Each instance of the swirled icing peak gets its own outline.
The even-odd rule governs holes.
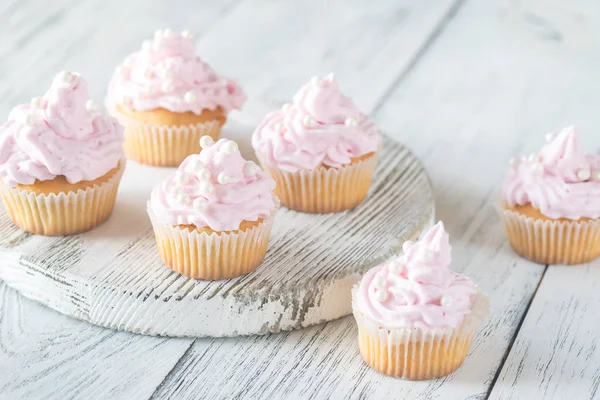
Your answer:
[[[288,103],[281,109],[268,114],[254,132],[252,139],[253,146],[262,162],[276,166],[283,170],[294,172],[303,169],[311,170],[321,165],[338,168],[343,165],[351,163],[352,159],[378,150],[381,143],[381,135],[372,120],[360,111],[352,101],[341,93],[336,78],[331,74],[324,78],[315,77],[300,89],[293,99],[293,103]]]
[[[195,54],[195,46],[192,33],[185,31],[180,34],[167,29],[155,33],[153,40],[145,41],[141,50],[129,55],[121,65],[117,67],[109,85],[107,102],[111,107],[120,106],[139,111],[146,111],[161,108],[180,113],[191,112],[200,115],[204,109],[214,110],[219,107],[225,111],[240,109],[247,98],[235,81],[218,76],[215,71]]]
[[[43,96],[33,98],[30,103],[17,106],[9,114],[8,121],[0,127],[0,178],[11,187],[20,184],[33,184],[36,180],[43,181],[54,179],[58,176],[64,176],[68,182],[75,183],[85,180],[94,180],[116,167],[120,159],[124,158],[122,128],[114,119],[101,113],[93,101],[89,100],[87,84],[80,74],[63,71],[55,77],[50,88]]]
[[[356,295],[356,300],[359,311],[368,318],[384,328],[457,328],[466,315],[471,312],[472,301],[478,290],[474,284],[468,277],[451,271],[448,267],[451,260],[451,246],[443,224],[440,220],[419,242],[406,242],[403,247],[405,252],[403,256],[372,269],[365,275],[359,285]]]
[[[600,156],[593,154],[586,154],[581,149],[578,136],[573,127],[563,129],[558,135],[547,134],[547,143],[538,154],[532,154],[519,160],[513,159],[509,162],[510,168],[503,187],[503,196],[506,204],[512,206],[530,204],[546,216],[553,219],[564,218],[576,220],[583,217],[592,218],[600,218]]]
[[[239,151],[236,142],[221,138],[216,144],[209,136],[203,136],[201,143],[203,149],[200,154],[188,156],[174,173],[152,191],[151,198],[151,208],[155,215],[163,222],[174,225],[194,225],[201,228],[208,227],[216,231],[238,230],[242,221],[256,221],[261,218],[267,218],[275,206],[273,192],[276,183],[262,171],[254,162],[245,160]]]

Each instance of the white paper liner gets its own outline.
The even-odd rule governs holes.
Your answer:
[[[178,273],[192,278],[206,280],[217,280],[231,278],[246,274],[257,268],[265,256],[273,222],[277,208],[277,204],[268,218],[252,228],[242,231],[210,232],[200,232],[167,224],[158,220],[148,203],[147,209],[153,226],[161,258],[165,265]]]
[[[356,303],[356,293],[359,286],[355,286],[352,291],[353,305],[353,313],[358,325],[360,351],[362,356],[371,367],[384,374],[404,379],[417,380],[431,379],[447,375],[460,367],[466,357],[471,343],[477,331],[489,312],[489,301],[487,295],[480,291],[475,296],[472,303],[471,313],[467,314],[458,328],[433,328],[429,329],[409,328],[395,328],[389,329],[382,327],[362,314]]]
[[[188,125],[174,126],[144,123],[128,117],[112,108],[111,112],[125,128],[124,134],[125,138],[124,149],[127,157],[141,163],[156,166],[178,166],[188,155],[197,154],[202,150],[199,143],[203,136],[208,135],[217,141],[221,130],[221,123],[217,120]]]
[[[288,172],[272,167],[258,157],[262,167],[277,183],[275,191],[284,206],[293,210],[310,213],[323,213],[338,212],[350,209],[358,205],[366,198],[371,182],[373,173],[377,164],[378,152],[368,158],[336,168],[320,168],[313,170],[301,170],[295,173]]]
[[[578,264],[588,262],[600,256],[600,222],[596,220],[581,221],[559,220],[547,220],[535,219],[511,210],[501,209],[501,215],[510,245],[519,255],[537,263],[546,264]]]
[[[111,215],[115,202],[120,181],[125,168],[125,161],[122,160],[118,171],[104,183],[82,190],[45,195],[36,193],[16,187],[12,188],[0,181],[0,194],[10,217],[15,224],[25,231],[46,236],[55,236],[70,235],[88,231],[106,220]]]

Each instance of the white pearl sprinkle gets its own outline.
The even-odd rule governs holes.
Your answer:
[[[358,125],[358,121],[355,118],[349,117],[345,119],[345,125],[349,127],[355,127]]]
[[[71,73],[67,71],[61,71],[58,75],[57,73],[56,79],[63,83],[70,83],[74,79],[74,75]]]
[[[315,76],[311,78],[311,82],[312,84],[317,86],[322,87],[324,84],[323,80],[317,76]]]
[[[43,101],[42,97],[38,96],[35,97],[31,99],[31,107],[34,108],[41,108],[43,103]]]
[[[168,29],[164,29],[163,34],[163,36],[168,38],[169,37],[173,36],[173,32],[172,30],[167,28]]]
[[[532,163],[538,161],[539,159],[538,155],[537,155],[533,153],[529,155],[528,160],[528,161]]]
[[[547,143],[549,143],[553,141],[555,137],[554,134],[550,133],[548,133],[547,135],[546,133],[545,139]]]
[[[188,30],[184,30],[181,34],[181,36],[185,39],[193,39],[194,35]]]
[[[387,281],[385,277],[380,275],[377,275],[374,279],[373,281],[374,285],[377,289],[383,289],[387,287]]]
[[[153,42],[150,40],[145,40],[142,44],[142,49],[147,52],[151,51],[153,48]]]
[[[94,113],[99,112],[99,108],[97,104],[92,100],[91,99],[86,102],[86,111]]]
[[[440,301],[440,305],[444,307],[447,307],[451,305],[452,303],[452,297],[448,295],[445,295],[441,297]]]
[[[194,173],[204,168],[204,164],[203,163],[199,158],[196,157],[191,159],[190,160],[187,165],[187,170],[190,172]]]
[[[583,168],[585,169],[581,169],[577,172],[577,176],[580,180],[585,181],[591,178],[591,171],[588,169]]]
[[[190,197],[186,194],[182,192],[180,193],[178,193],[176,197],[176,201],[181,204],[188,204],[190,201]]]
[[[184,101],[185,99],[186,103],[190,104],[196,101],[196,97],[194,93],[190,91],[191,92],[186,92],[184,96]]]
[[[514,158],[511,158],[508,163],[511,168],[515,168],[518,164],[518,160]]]
[[[544,171],[544,167],[542,163],[540,162],[534,162],[532,165],[532,171],[536,174],[543,174]]]
[[[593,177],[594,175],[594,180],[599,181],[600,181],[600,169],[599,171],[595,171]]]
[[[335,77],[334,73],[332,73],[328,74],[328,75],[324,77],[324,81],[329,82],[327,83],[331,83],[335,78]]]
[[[162,67],[164,68],[160,68],[158,71],[159,76],[164,79],[172,78],[173,76],[173,72],[167,67]]]
[[[288,103],[283,104],[282,109],[282,111],[286,112],[289,111],[289,110],[292,106],[292,104],[288,102]]]
[[[238,150],[238,146],[236,142],[232,141],[227,141],[221,146],[220,151],[226,154],[232,154],[236,151]]]
[[[205,135],[200,140],[200,146],[204,149],[205,149],[213,145],[214,144],[214,140],[211,136]]]
[[[435,253],[430,249],[422,245],[419,249],[419,259],[423,262],[427,263],[428,262],[432,262],[435,257]]]
[[[209,169],[207,168],[202,168],[198,170],[197,170],[196,174],[197,178],[201,181],[206,181],[210,180],[211,174]]]
[[[213,192],[214,188],[214,187],[210,182],[202,181],[198,187],[198,189],[201,195],[206,196]]]
[[[410,240],[403,243],[402,248],[403,252],[406,253],[415,243],[414,241],[410,241]]]
[[[253,177],[256,176],[257,172],[258,172],[259,168],[254,162],[250,161],[248,161],[244,166],[243,171],[244,175],[249,177]]]
[[[305,115],[303,119],[303,125],[306,127],[312,127],[316,126],[317,122],[316,122],[315,118],[309,115]]]
[[[164,93],[169,93],[173,92],[174,88],[174,84],[173,86],[172,82],[166,81],[162,83],[161,88]]]
[[[380,289],[375,292],[375,299],[380,302],[382,303],[386,301],[389,297],[389,293],[388,291],[384,289]]]
[[[521,162],[524,163],[528,162],[527,156],[521,156],[520,159]]]
[[[29,126],[33,126],[35,122],[34,118],[31,114],[27,113],[24,113],[22,117],[22,123],[25,125]]]
[[[188,182],[190,178],[186,173],[178,171],[175,175],[175,182],[179,184],[184,184]]]
[[[207,207],[207,203],[205,199],[201,198],[197,198],[193,201],[193,205],[194,209],[200,212],[205,211]]]
[[[229,177],[225,172],[221,172],[218,176],[218,180],[219,184],[227,184],[230,182],[230,178]]]
[[[403,272],[404,268],[403,264],[399,261],[398,260],[391,262],[389,265],[389,271],[393,274],[399,275]]]

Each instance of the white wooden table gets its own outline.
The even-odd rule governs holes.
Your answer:
[[[238,78],[250,99],[243,112],[237,113],[224,131],[228,138],[250,134],[239,127],[256,124],[268,110],[288,99],[311,75],[335,72],[345,92],[376,119],[382,130],[411,147],[428,168],[436,191],[437,212],[452,235],[454,268],[473,277],[490,296],[492,312],[459,372],[437,381],[412,383],[384,377],[367,368],[358,354],[355,325],[352,317],[290,333],[232,339],[176,339],[142,336],[104,329],[66,317],[28,300],[0,282],[0,399],[22,399],[271,398],[536,399],[540,398],[575,399],[600,398],[600,321],[600,261],[574,267],[536,265],[517,257],[509,248],[494,208],[509,157],[538,150],[546,132],[576,123],[588,150],[598,149],[600,124],[600,5],[594,0],[497,0],[352,0],[239,0],[209,1],[126,0],[1,0],[0,5],[0,115],[3,120],[11,107],[43,92],[59,69],[79,70],[88,78],[94,98],[102,100],[112,68],[157,28],[190,29],[196,33],[198,53],[224,75]]]

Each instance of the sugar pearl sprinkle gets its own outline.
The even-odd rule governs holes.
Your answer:
[[[190,176],[187,174],[183,172],[177,172],[175,175],[175,181],[176,183],[181,185],[186,183],[190,180]]]
[[[531,167],[533,172],[536,174],[543,174],[544,170],[544,167],[542,163],[540,162],[534,162]]]
[[[440,305],[444,307],[447,307],[451,305],[452,303],[452,297],[448,295],[445,295],[441,297],[440,301]]]
[[[42,97],[38,96],[35,97],[31,99],[31,107],[34,108],[41,108],[43,104],[43,100]]]
[[[545,139],[547,143],[549,143],[553,141],[555,137],[554,134],[550,133],[548,133],[547,135],[546,133]]]
[[[189,104],[195,102],[196,98],[195,94],[192,92],[186,92],[184,96],[184,100]]]
[[[385,289],[387,286],[387,281],[385,277],[381,275],[377,275],[374,279],[373,281],[374,285],[377,289]]]
[[[33,126],[35,121],[34,122],[34,118],[31,114],[27,113],[22,116],[22,123],[27,126]]]
[[[397,260],[390,263],[388,268],[390,272],[390,273],[398,275],[402,274],[403,270],[404,272],[404,267],[402,263],[399,261]]]
[[[91,113],[97,113],[99,112],[99,108],[97,104],[92,100],[88,100],[86,103],[86,110]]]
[[[581,169],[577,172],[577,176],[579,180],[585,181],[589,180],[591,176],[591,171],[588,169],[583,168],[585,169]]]
[[[355,118],[349,117],[345,119],[345,125],[349,127],[355,127],[358,125],[358,121]]]
[[[196,171],[196,177],[201,181],[207,181],[210,179],[211,175],[210,170],[206,168],[203,167],[197,170]]]
[[[188,204],[190,201],[190,199],[188,195],[182,192],[176,195],[176,201],[181,204]]]
[[[326,82],[330,83],[335,79],[335,75],[332,73],[331,73],[326,76],[325,76],[323,80]]]
[[[243,171],[244,175],[248,177],[255,177],[257,173],[259,168],[254,162],[250,161],[248,161],[244,166]]]
[[[292,106],[292,104],[288,102],[288,103],[283,104],[282,109],[282,111],[286,112],[289,111],[289,110]]]
[[[161,88],[164,93],[171,93],[174,91],[174,87],[173,83],[169,81],[166,81],[162,83]]]
[[[198,190],[201,195],[206,196],[213,192],[214,188],[214,186],[209,182],[204,181],[199,183],[201,184],[198,186]]]
[[[410,240],[403,243],[402,248],[403,252],[406,253],[415,243],[414,241],[410,241]]]
[[[515,167],[519,164],[519,160],[514,158],[511,158],[508,163],[511,168],[517,168]]]
[[[594,180],[599,181],[600,181],[600,171],[595,171],[594,174]]]
[[[380,302],[382,303],[386,301],[389,297],[389,293],[387,290],[383,289],[380,289],[375,292],[375,299]]]
[[[224,185],[230,183],[230,178],[225,172],[221,172],[218,176],[218,183]]]
[[[309,115],[305,115],[303,119],[303,125],[308,128],[315,127],[317,123],[314,117],[313,117]]]
[[[190,40],[194,38],[194,35],[188,30],[184,30],[183,32],[182,30],[181,36],[185,39],[186,39]]]
[[[317,76],[315,76],[311,78],[311,81],[313,85],[321,87],[324,86],[324,81],[320,78]]]
[[[236,142],[232,141],[227,141],[227,142],[223,144],[223,145],[220,149],[220,151],[226,154],[232,154],[236,151],[238,150],[238,146]]]
[[[211,137],[207,135],[204,135],[200,140],[200,146],[204,149],[205,149],[213,145],[214,143],[214,139]]]
[[[207,207],[207,203],[205,199],[201,198],[197,198],[193,201],[193,205],[194,209],[200,212],[205,211]]]

